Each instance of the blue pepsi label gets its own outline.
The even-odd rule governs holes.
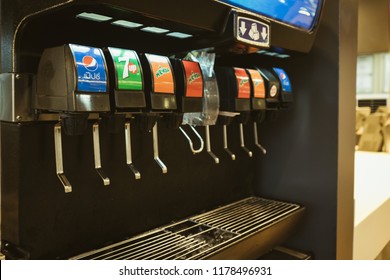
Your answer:
[[[76,64],[77,74],[77,91],[86,92],[107,92],[107,79],[106,66],[102,50],[98,48],[89,47],[70,44],[69,46],[73,55]]]
[[[285,92],[292,93],[292,88],[289,77],[288,77],[286,73],[283,69],[279,68],[273,68],[276,73],[277,74],[279,79],[281,83],[282,89]]]

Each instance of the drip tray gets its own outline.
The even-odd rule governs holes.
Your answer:
[[[210,259],[256,259],[284,241],[291,233],[301,216],[305,208],[297,204],[277,201],[255,197],[250,197],[216,209],[145,233],[115,244],[74,257],[72,259],[120,260],[125,259],[159,260]]]

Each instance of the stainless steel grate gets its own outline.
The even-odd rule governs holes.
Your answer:
[[[300,205],[255,197],[250,197],[203,214],[197,215],[185,220],[160,228],[145,233],[119,243],[114,244],[73,258],[74,259],[141,259],[145,260],[150,259],[204,259],[211,255],[217,250],[229,246],[249,237],[254,234],[265,229],[270,226],[283,220],[296,211],[302,208]]]

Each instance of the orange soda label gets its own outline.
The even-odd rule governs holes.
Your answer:
[[[172,70],[171,65],[168,58],[164,56],[155,55],[151,54],[145,54],[148,60],[151,68],[153,79],[153,91],[156,93],[161,93],[174,94],[175,92],[174,79]]]
[[[265,89],[264,80],[259,71],[252,69],[248,69],[248,71],[250,74],[254,91],[254,97],[257,98],[263,98],[263,100],[266,96]]]
[[[250,97],[250,92],[251,90],[249,82],[249,77],[245,69],[241,68],[234,68],[235,74],[237,80],[238,92],[238,96],[236,97],[240,98],[249,99]]]
[[[189,61],[182,61],[185,70],[186,84],[186,91],[185,96],[187,97],[191,97],[202,98],[203,96],[203,79],[200,67],[198,63],[197,62]]]

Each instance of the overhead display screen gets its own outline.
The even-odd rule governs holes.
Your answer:
[[[296,27],[302,28],[308,31],[312,29],[320,12],[321,4],[321,0],[269,0],[265,1],[263,0],[218,0],[220,1],[242,9],[266,16]]]

